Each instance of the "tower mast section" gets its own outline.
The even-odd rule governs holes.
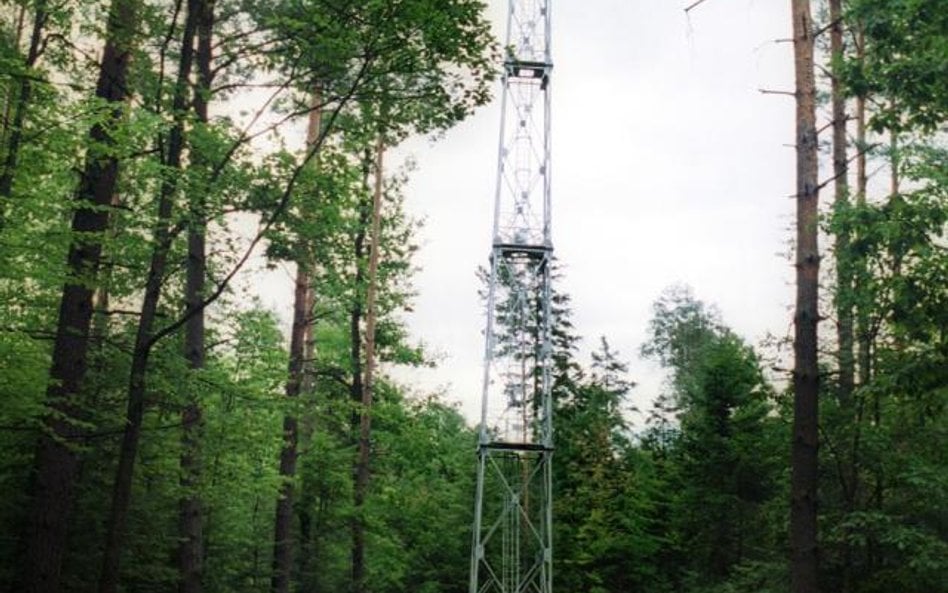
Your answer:
[[[553,428],[552,421],[551,268],[553,251],[551,229],[550,103],[552,65],[550,0],[509,0],[507,19],[507,50],[503,65],[503,96],[487,302],[481,418],[478,432],[476,492],[469,593],[552,593],[552,478]]]

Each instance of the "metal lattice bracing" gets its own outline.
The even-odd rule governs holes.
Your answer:
[[[552,497],[551,306],[550,272],[552,255],[550,193],[550,81],[552,66],[550,47],[550,0],[509,0],[506,53],[503,71],[502,117],[489,279],[481,421],[479,429],[477,483],[469,593],[552,593]]]

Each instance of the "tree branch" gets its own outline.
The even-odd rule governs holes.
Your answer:
[[[343,97],[316,141],[308,150],[303,160],[295,169],[289,179],[279,201],[269,217],[265,219],[243,254],[217,286],[214,291],[197,306],[188,311],[176,321],[166,326],[157,332],[149,339],[146,347],[149,348],[184,325],[190,319],[219,298],[225,291],[233,279],[250,258],[259,243],[287,208],[297,181],[309,162],[321,148],[343,108],[355,94],[363,77],[367,73],[369,63],[365,62],[352,84],[347,95]]]
[[[757,89],[761,94],[770,95],[784,95],[794,97],[796,97],[796,93],[789,91],[783,91],[764,89]]]
[[[685,13],[687,13],[701,4],[706,0],[695,0],[695,1],[684,9]]]
[[[847,174],[849,170],[848,165],[861,156],[866,154],[880,144],[875,143],[865,147],[863,150],[859,151],[846,161],[846,166],[841,173],[833,176],[818,184],[817,189],[821,190],[830,183],[831,183],[841,176]]]

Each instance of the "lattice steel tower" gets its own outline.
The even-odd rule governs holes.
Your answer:
[[[501,129],[488,293],[481,423],[479,429],[477,481],[469,593],[552,593],[552,497],[551,306],[550,270],[553,249],[551,239],[550,148],[551,0],[509,0],[506,59],[504,63]]]

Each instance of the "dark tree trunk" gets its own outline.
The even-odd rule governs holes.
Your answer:
[[[0,122],[0,146],[6,147],[11,125],[11,110],[18,97],[20,88],[10,80],[10,84],[4,89],[2,119]],[[17,52],[21,51],[24,24],[26,19],[26,4],[20,6],[14,27],[13,49]]]
[[[23,76],[20,80],[19,91],[12,105],[12,119],[9,126],[9,135],[5,147],[5,156],[0,175],[0,231],[6,225],[7,203],[12,194],[12,188],[19,155],[19,151],[23,136],[23,130],[27,108],[31,100],[33,82],[29,76]],[[42,40],[42,34],[48,15],[46,8],[46,0],[37,0],[34,10],[34,16],[29,46],[27,51],[26,68],[34,68],[39,57]]]
[[[853,257],[848,223],[837,230],[835,247],[836,285],[835,304],[837,339],[838,390],[839,400],[849,413],[847,417],[855,420],[852,397],[855,382],[854,333],[854,299],[855,281],[853,275]],[[845,100],[841,79],[841,67],[844,54],[842,0],[829,0],[829,7],[831,23],[830,36],[832,72],[831,89],[831,102],[833,126],[834,209],[838,217],[847,210],[850,202],[849,190],[847,144],[847,118]],[[847,528],[842,543],[842,562],[841,573],[842,593],[849,593],[852,589],[852,549]],[[856,484],[857,474],[855,470],[856,456],[854,451],[849,472],[851,479],[847,488],[845,475],[839,476],[843,486],[844,507],[849,514],[855,509]]]
[[[182,413],[182,449],[180,461],[183,496],[180,502],[179,517],[179,593],[198,593],[202,590],[203,528],[202,501],[198,492],[202,471],[201,453],[203,412],[197,394],[191,394]],[[185,356],[192,371],[203,369],[205,362],[205,316],[203,302],[206,275],[205,198],[206,188],[192,188],[189,207],[188,244],[185,296],[187,312],[190,316],[185,326]],[[212,79],[212,37],[214,17],[214,0],[199,0],[197,8],[197,49],[196,60],[198,82],[193,103],[197,120],[205,125],[209,122],[208,103]],[[193,157],[195,166],[203,166],[205,160],[196,153]]]
[[[870,336],[866,289],[868,276],[866,262],[863,255],[852,252],[850,262],[852,274],[851,287],[853,298],[855,353],[855,366],[857,374],[857,384],[862,387],[868,384],[870,376]],[[855,103],[856,136],[855,140],[856,150],[855,200],[857,207],[865,206],[867,189],[866,102],[864,97],[857,97]],[[860,466],[862,426],[867,394],[861,393],[856,396],[854,420],[854,434],[852,438],[849,498],[847,502],[847,511],[851,513],[856,510],[860,491],[862,487]],[[844,555],[843,593],[849,593],[853,588],[853,582],[856,576],[852,569],[852,551],[850,545],[846,544]],[[863,52],[864,38],[861,29],[857,30],[855,45],[858,60]],[[854,229],[854,238],[858,239],[859,229]]]
[[[289,413],[283,418],[284,443],[280,460],[280,474],[284,481],[277,501],[274,532],[274,551],[271,590],[275,593],[289,593],[294,554],[292,534],[293,504],[294,500],[293,481],[295,477],[298,457],[299,423],[296,413]],[[309,359],[312,355],[312,313],[314,302],[309,257],[308,243],[305,239],[301,242],[297,265],[297,272],[294,296],[294,313],[291,337],[288,377],[285,389],[286,397],[292,402],[297,401],[308,379]],[[321,111],[317,107],[321,99],[318,91],[313,94],[313,109],[310,113],[307,137],[307,146],[312,148],[318,140],[321,124]]]
[[[363,391],[361,326],[363,313],[362,300],[362,288],[364,281],[364,268],[366,228],[369,222],[371,205],[363,202],[360,206],[360,217],[358,229],[354,238],[354,253],[356,266],[354,298],[350,312],[350,352],[352,380],[350,386],[350,396],[354,409],[351,419],[351,429],[358,448],[362,414],[358,411],[362,404]],[[353,495],[354,509],[351,525],[352,542],[351,551],[351,592],[358,593],[364,590],[365,570],[365,523],[361,513],[364,501],[364,494],[356,485]],[[364,184],[367,188],[371,162],[370,155],[366,154],[363,161],[363,172]],[[354,486],[359,480],[359,457],[358,451],[352,467]]]
[[[292,526],[293,510],[293,480],[296,474],[298,437],[298,419],[294,413],[288,413],[284,418],[283,429],[284,444],[280,455],[280,475],[284,479],[276,507],[274,542],[273,572],[270,589],[275,593],[285,593],[289,591],[293,562]],[[299,261],[297,267],[294,301],[294,314],[291,335],[290,354],[288,378],[285,389],[286,397],[292,402],[298,401],[303,379],[306,327],[310,315],[307,309],[311,281],[307,262]]]
[[[175,123],[169,133],[165,163],[168,170],[161,184],[158,206],[158,218],[155,231],[155,244],[152,254],[132,357],[127,398],[126,424],[122,439],[107,528],[102,569],[99,584],[99,593],[115,593],[118,587],[122,544],[131,496],[132,482],[145,405],[146,379],[149,358],[153,344],[152,332],[159,305],[171,240],[169,227],[177,184],[178,175],[170,172],[180,170],[185,141],[184,136],[185,111],[188,106],[189,80],[193,62],[196,25],[199,0],[189,0],[183,31],[177,77],[172,104]]]
[[[299,511],[300,533],[300,564],[299,587],[300,593],[310,593],[314,590],[312,570],[312,561],[311,556],[314,551],[312,525],[312,513],[307,509]],[[312,502],[312,497],[306,496],[304,488],[301,503],[306,502]]]
[[[76,198],[76,206],[71,227],[74,238],[69,250],[67,264],[71,279],[63,286],[46,399],[50,411],[44,419],[44,431],[38,442],[31,487],[32,499],[28,528],[22,539],[25,557],[19,565],[15,590],[33,593],[56,593],[60,587],[60,575],[79,464],[75,443],[81,432],[77,424],[80,390],[86,374],[95,279],[101,257],[101,242],[97,237],[108,228],[108,208],[115,190],[119,163],[109,149],[115,142],[107,130],[122,118],[122,104],[127,98],[126,78],[138,21],[137,0],[115,0],[110,7],[106,32],[106,42],[99,70],[96,95],[113,106],[107,122],[93,126],[89,135],[90,144]]]
[[[900,171],[899,139],[896,131],[890,130],[889,156],[890,176],[889,203],[894,204],[901,201],[900,188],[901,184]],[[885,466],[878,458],[874,465],[874,480],[872,498],[874,509],[881,512],[884,507],[885,475]],[[877,434],[882,430],[883,417],[882,412],[881,390],[873,390],[872,401],[873,426]],[[891,257],[891,274],[896,280],[902,275],[904,252],[902,247],[897,245],[892,248]],[[892,336],[891,346],[898,352],[904,353],[905,343],[901,336]],[[873,536],[870,540],[870,550],[874,549],[879,545]]]
[[[849,203],[847,140],[847,118],[844,95],[841,82],[841,65],[843,57],[843,31],[842,0],[830,0],[832,77],[831,90],[832,100],[833,140],[834,207],[838,214],[845,211]],[[836,235],[835,255],[836,271],[836,303],[839,385],[840,401],[849,402],[854,386],[855,378],[852,258],[850,251],[850,238],[848,230],[842,229]]]
[[[313,569],[313,557],[316,552],[314,541],[312,507],[316,500],[311,487],[307,488],[305,481],[301,488],[301,498],[298,513],[300,528],[300,536],[299,593],[312,593],[315,589]],[[302,391],[305,396],[311,397],[315,396],[315,359],[316,351],[314,331],[315,319],[311,318],[306,326],[304,353],[304,363]],[[313,409],[307,408],[303,413],[300,436],[303,443],[310,443],[315,429],[315,419]],[[314,315],[315,301],[315,290],[312,286],[309,291],[309,301],[305,307],[311,317]],[[308,453],[304,450],[301,455],[305,457]]]
[[[797,183],[796,292],[793,387],[794,391],[794,414],[791,456],[790,571],[792,593],[818,593],[817,505],[818,467],[818,401],[819,385],[817,347],[819,258],[818,243],[818,174],[817,136],[815,122],[814,35],[809,0],[792,0],[796,91],[796,119]]]
[[[366,589],[364,559],[365,550],[364,523],[364,505],[370,478],[371,444],[371,411],[374,388],[374,377],[376,365],[375,344],[375,336],[377,316],[377,293],[380,233],[380,225],[383,182],[383,158],[384,148],[380,137],[376,150],[375,181],[372,204],[368,272],[368,281],[366,299],[365,362],[364,378],[360,400],[359,433],[354,492],[355,514],[358,528],[353,538],[353,593],[364,593]]]
[[[866,303],[867,295],[863,294],[866,288],[868,272],[865,261],[861,258],[854,261],[857,300],[856,305],[856,327],[858,382],[861,386],[865,386],[871,378],[870,344],[871,338],[869,324],[868,308]],[[856,170],[856,200],[859,207],[866,204],[868,178],[867,171],[867,118],[865,97],[856,97],[856,143],[857,147]],[[857,60],[863,60],[865,37],[860,27],[856,37]]]

